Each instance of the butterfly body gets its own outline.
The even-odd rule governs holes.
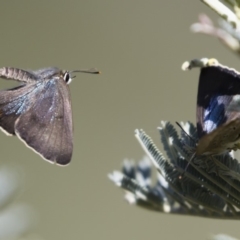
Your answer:
[[[0,68],[0,77],[4,79],[8,79],[21,82],[21,85],[14,88],[0,91],[0,126],[3,131],[9,135],[16,135],[29,147],[49,162],[64,165],[68,164],[71,160],[73,148],[73,129],[70,93],[68,84],[71,80],[71,74],[67,71],[63,71],[57,68],[46,68],[34,71],[30,71],[9,67]],[[87,70],[82,72],[96,73],[100,73],[97,71]]]

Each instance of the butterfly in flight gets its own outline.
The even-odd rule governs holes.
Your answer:
[[[18,86],[10,89],[0,91],[0,128],[8,135],[16,135],[21,140],[30,148],[37,153],[44,159],[50,162],[60,165],[67,165],[71,160],[73,148],[73,131],[72,114],[70,94],[68,84],[72,81],[71,73],[80,72],[96,74],[100,73],[95,69],[84,70],[66,71],[53,67],[41,69],[34,71],[28,71],[11,67],[4,67],[0,69],[0,78],[18,81],[22,83]]]

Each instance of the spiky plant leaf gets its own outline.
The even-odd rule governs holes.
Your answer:
[[[146,158],[135,165],[130,161],[124,160],[123,173],[117,172],[110,175],[110,179],[120,187],[127,191],[126,197],[128,201],[142,207],[162,212],[168,213],[199,216],[223,219],[240,219],[240,183],[239,164],[237,160],[232,158],[231,154],[223,154],[219,156],[203,156],[196,158],[186,167],[190,160],[198,141],[196,134],[196,129],[193,124],[188,123],[184,124],[182,122],[183,129],[179,129],[181,134],[178,134],[176,128],[171,124],[163,121],[160,130],[161,139],[168,158],[165,158],[163,153],[159,150],[150,137],[142,130],[136,130],[135,135],[141,145],[154,166],[156,167],[158,176],[155,185],[151,185],[151,167]]]

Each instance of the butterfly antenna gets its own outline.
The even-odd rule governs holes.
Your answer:
[[[100,74],[101,72],[94,68],[90,68],[92,69],[78,70],[74,70],[69,73],[73,73],[78,72],[85,73],[96,74]]]
[[[192,161],[195,157],[196,156],[196,152],[194,153],[193,154],[187,164],[183,172],[179,177],[179,179],[182,179],[187,169]]]
[[[192,136],[189,135],[183,128],[179,122],[176,122],[176,123],[184,133],[187,137],[188,136],[195,144],[195,141]]]

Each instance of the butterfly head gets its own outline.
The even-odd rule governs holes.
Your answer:
[[[66,84],[70,84],[73,78],[77,77],[76,76],[72,76],[71,74],[77,72],[87,73],[94,74],[100,74],[100,71],[97,70],[93,68],[92,69],[84,70],[79,70],[67,71],[63,71],[61,72],[61,76],[66,83]]]
[[[40,70],[33,71],[33,72],[37,78],[45,80],[56,79],[62,79],[66,84],[70,84],[73,78],[77,77],[76,76],[72,76],[72,73],[78,72],[95,74],[99,74],[100,73],[98,70],[91,68],[93,69],[81,70],[75,70],[71,71],[61,70],[59,68],[53,67],[49,67],[51,68],[38,69]]]
[[[71,77],[71,74],[67,71],[63,72],[65,71],[62,72],[62,76],[63,80],[67,83],[65,84],[70,84],[72,80],[75,76]]]

